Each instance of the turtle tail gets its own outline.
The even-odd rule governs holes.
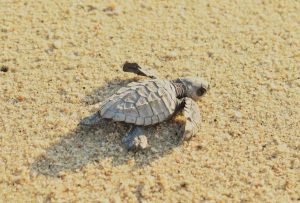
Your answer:
[[[87,126],[91,126],[98,125],[100,124],[101,118],[99,112],[97,112],[89,116],[84,118],[80,121],[79,125]]]

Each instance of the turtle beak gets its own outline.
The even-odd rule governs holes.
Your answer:
[[[206,94],[208,90],[209,92],[210,88],[210,84],[207,84],[206,88],[205,86]]]

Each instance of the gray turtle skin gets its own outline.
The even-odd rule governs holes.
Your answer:
[[[96,125],[100,123],[101,119],[112,119],[113,121],[129,123],[131,127],[122,140],[123,143],[127,149],[135,151],[141,149],[147,148],[148,144],[144,129],[147,126],[158,124],[168,119],[181,110],[186,118],[185,130],[181,140],[187,140],[196,134],[200,126],[201,120],[200,111],[196,101],[200,99],[206,93],[209,88],[209,84],[204,80],[198,77],[192,77],[180,78],[173,80],[158,79],[156,75],[149,70],[141,67],[135,63],[125,63],[123,67],[123,72],[130,72],[151,78],[150,80],[129,83],[126,87],[123,87],[105,101],[98,112],[81,120],[80,125]]]

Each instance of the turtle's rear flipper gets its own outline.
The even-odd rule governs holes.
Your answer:
[[[123,136],[122,142],[125,146],[128,151],[136,151],[140,150],[145,149],[149,146],[147,141],[147,137],[145,136],[145,132],[143,127],[133,125],[129,130],[124,137]]]
[[[97,112],[95,113],[90,116],[84,118],[80,121],[79,125],[88,126],[92,126],[99,125],[102,119],[99,114],[99,112]]]
[[[123,66],[123,71],[125,72],[129,72],[134,73],[141,76],[144,76],[154,79],[158,78],[155,73],[152,73],[154,72],[150,70],[145,68],[141,68],[137,63],[133,63],[125,62]]]

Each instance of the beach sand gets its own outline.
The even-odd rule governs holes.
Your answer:
[[[24,1],[2,0],[0,6],[0,202],[296,202],[300,200],[300,1],[204,1],[114,1]],[[189,141],[179,145],[180,135],[177,130],[185,123],[181,115],[163,124],[148,128],[149,141],[152,147],[146,151],[134,153],[125,151],[120,140],[128,128],[124,125],[107,122],[96,128],[82,128],[77,126],[80,119],[95,112],[103,100],[131,81],[146,79],[122,72],[121,66],[127,60],[154,69],[162,78],[173,79],[183,76],[200,76],[210,81],[211,91],[198,103],[201,110],[203,123],[197,135]]]

